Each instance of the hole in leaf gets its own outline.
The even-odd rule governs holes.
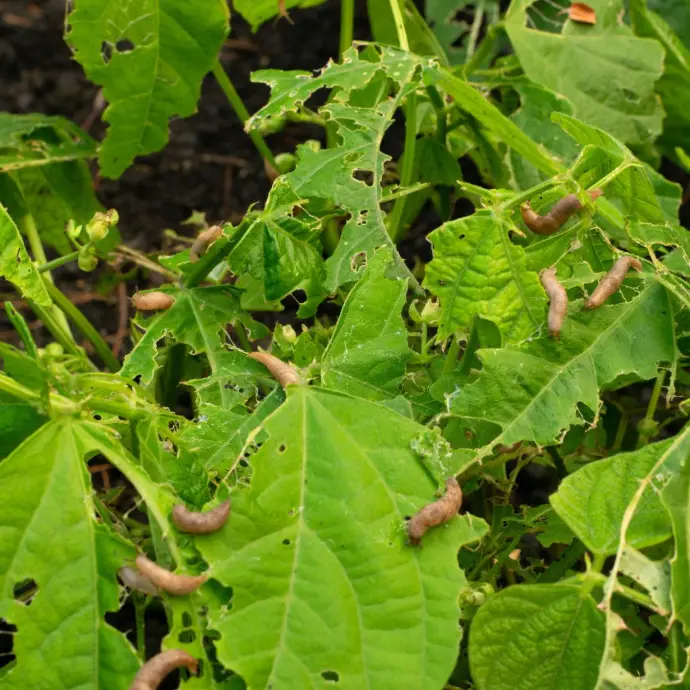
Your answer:
[[[126,39],[119,39],[115,46],[116,50],[120,53],[127,53],[132,51],[135,47],[132,41]]]
[[[291,544],[291,540],[287,538],[286,538],[282,540],[282,544],[287,546]]]
[[[243,459],[239,461],[239,465],[244,468],[248,467],[248,463],[247,460]]]
[[[13,651],[14,645],[14,636],[17,631],[17,627],[1,619],[0,620],[0,666],[6,666],[12,663],[16,658],[16,657]]]
[[[196,639],[196,633],[192,629],[183,630],[179,635],[178,638],[181,643],[193,643]]]
[[[355,169],[353,172],[353,177],[354,179],[362,182],[368,186],[372,187],[374,183],[374,176],[372,171],[365,170],[361,169]]]
[[[286,446],[285,444],[281,444],[278,449],[278,452],[281,453],[285,452],[286,448]]]
[[[335,671],[330,670],[326,670],[321,673],[322,678],[327,682],[335,683],[339,683],[339,674]]]
[[[112,44],[106,41],[101,42],[101,56],[105,64],[108,64],[110,61],[112,56],[113,48]]]
[[[188,612],[183,612],[182,615],[182,624],[184,628],[188,628],[192,626],[193,621],[191,616]]]
[[[25,579],[15,584],[13,588],[13,598],[19,603],[29,606],[38,592],[38,585],[33,579]]]
[[[351,267],[354,272],[358,272],[367,266],[367,256],[366,252],[362,251],[354,255],[351,259]]]

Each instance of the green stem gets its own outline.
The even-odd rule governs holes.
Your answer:
[[[34,260],[40,264],[47,264],[47,259],[34,218],[27,210],[19,219],[18,224],[26,236],[29,242]],[[72,336],[67,320],[62,312],[54,304],[51,308],[57,321],[68,335]],[[45,276],[52,285],[53,281],[52,275],[48,272]]]
[[[478,38],[484,17],[484,6],[483,3],[476,7],[467,47],[467,60],[471,59],[475,52]]]
[[[504,212],[521,205],[525,202],[530,200],[535,196],[540,193],[558,185],[561,181],[557,178],[552,178],[538,184],[518,195],[501,206],[501,208]]]
[[[565,478],[568,474],[566,467],[562,458],[555,446],[551,446],[546,448],[548,453],[552,459],[557,470],[558,474],[561,479]]]
[[[591,567],[591,571],[596,573],[600,573],[604,566],[606,558],[606,556],[600,553],[594,555]]]
[[[39,273],[49,272],[54,269],[76,260],[79,258],[79,251],[75,251],[68,254],[66,254],[51,261],[42,264],[36,267]]]
[[[656,410],[666,376],[666,370],[664,368],[658,372],[649,402],[645,416],[644,421],[648,423],[653,421],[655,416]]]
[[[244,104],[231,81],[226,73],[219,60],[215,61],[212,72],[216,80],[223,91],[229,103],[241,121],[243,125],[249,120],[250,114]],[[260,133],[252,130],[248,133],[257,150],[270,165],[277,170],[277,165],[273,155]]]
[[[409,51],[409,44],[404,24],[404,21],[399,0],[389,0],[391,9],[392,12],[397,33],[399,46],[405,51]]]
[[[341,0],[340,40],[339,51],[341,59],[346,50],[350,47],[353,41],[354,29],[354,0]]]
[[[184,282],[185,287],[190,288],[195,287],[201,283],[213,269],[217,265],[230,254],[244,237],[252,222],[243,222],[230,237],[215,242],[199,261]]]
[[[434,86],[427,86],[426,90],[436,114],[437,124],[436,138],[441,144],[445,146],[447,133],[447,113],[444,105],[443,100],[438,91]]]
[[[539,583],[555,583],[562,579],[569,569],[570,569],[582,558],[585,553],[585,547],[581,542],[574,540],[565,550],[558,559],[553,562],[537,579]]]
[[[238,339],[243,349],[247,352],[252,352],[253,349],[250,341],[245,327],[242,323],[238,321],[234,326],[234,329]]]
[[[31,402],[37,402],[41,400],[41,395],[20,384],[5,374],[0,371],[0,390],[14,397]]]
[[[98,332],[85,317],[54,284],[44,277],[43,281],[49,295],[54,302],[62,311],[74,324],[93,346],[102,361],[111,371],[115,372],[120,369],[120,364],[114,356],[106,343]]]
[[[404,188],[414,183],[415,165],[415,153],[417,130],[416,111],[417,102],[416,93],[412,92],[407,98],[405,126],[405,136],[403,162],[400,181],[400,186]],[[393,242],[397,244],[402,238],[405,230],[404,213],[407,197],[403,196],[396,200],[394,207],[391,213],[388,231]]]
[[[460,349],[460,345],[457,337],[453,336],[451,343],[447,352],[442,371],[442,375],[447,375],[453,372],[457,364],[457,360]]]
[[[32,310],[50,332],[55,339],[63,348],[68,353],[85,361],[92,370],[99,370],[96,366],[77,345],[74,341],[73,337],[65,331],[54,315],[53,311],[45,308],[30,300],[29,305]]]
[[[611,453],[614,454],[620,451],[624,438],[626,432],[628,427],[628,417],[619,409],[621,415],[616,432],[616,434],[613,445],[611,449]]]
[[[137,653],[142,662],[146,661],[145,631],[145,612],[147,603],[143,595],[137,592],[133,592],[133,603],[135,611],[136,631],[137,649]]]

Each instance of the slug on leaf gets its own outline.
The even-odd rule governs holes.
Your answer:
[[[555,338],[559,337],[568,309],[568,303],[567,292],[556,277],[556,269],[552,267],[543,271],[540,276],[541,282],[546,292],[550,299],[550,303],[548,317],[548,327],[550,335]]]
[[[620,288],[627,273],[630,268],[634,268],[638,272],[642,270],[642,264],[638,258],[626,255],[619,258],[611,269],[607,274],[600,282],[590,297],[586,301],[584,305],[584,309],[593,309],[600,306],[613,294]]]
[[[446,480],[444,496],[420,509],[411,519],[408,524],[408,530],[409,542],[413,545],[418,545],[429,528],[449,521],[453,516],[457,514],[462,504],[462,491],[456,479],[452,477]]]
[[[559,230],[572,215],[582,209],[582,205],[576,194],[569,194],[554,204],[548,214],[542,216],[533,211],[529,203],[524,204],[520,209],[523,220],[529,229],[536,234],[543,235],[550,235]],[[593,201],[604,193],[600,188],[587,192]]]
[[[199,261],[200,256],[204,254],[208,246],[221,237],[223,233],[223,230],[221,226],[212,226],[198,235],[191,247],[189,259],[191,263],[195,263]]]
[[[172,511],[172,519],[176,526],[182,531],[190,533],[199,534],[210,533],[218,530],[225,524],[229,516],[231,504],[230,500],[226,500],[218,506],[206,512],[199,512],[191,511],[182,504],[175,505]]]
[[[207,575],[202,575],[194,576],[175,574],[161,567],[143,555],[138,555],[135,562],[136,566],[140,573],[146,577],[156,586],[161,590],[173,595],[182,596],[188,594],[197,589],[207,580]]]
[[[128,587],[148,595],[154,596],[158,596],[158,589],[148,578],[135,570],[127,566],[123,566],[118,570],[118,574],[122,582]]]
[[[176,649],[169,649],[161,652],[145,662],[136,675],[129,690],[157,690],[160,684],[169,673],[178,668],[186,667],[192,674],[196,674],[198,669],[198,661],[186,652]]]
[[[135,308],[142,311],[149,311],[164,310],[172,306],[175,300],[169,295],[163,292],[153,291],[155,292],[141,293],[137,292],[132,296],[131,300]]]
[[[248,357],[262,363],[283,388],[290,384],[301,384],[302,382],[300,377],[293,367],[267,352],[250,352]]]

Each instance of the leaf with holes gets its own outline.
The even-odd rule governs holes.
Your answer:
[[[82,687],[126,690],[139,664],[136,654],[124,636],[105,622],[105,614],[118,608],[117,570],[125,559],[133,556],[133,549],[96,521],[90,480],[84,460],[100,450],[81,431],[81,424],[67,418],[45,425],[0,464],[0,501],[13,509],[1,511],[0,528],[0,616],[18,628],[14,638],[15,665],[3,678],[3,687],[19,690],[35,687],[58,690],[68,687]],[[32,472],[25,472],[28,462]]]
[[[266,331],[239,307],[238,290],[230,286],[223,285],[188,289],[184,288],[164,288],[164,292],[174,298],[172,306],[152,317],[136,322],[145,332],[126,358],[121,371],[123,376],[134,378],[140,376],[142,383],[150,383],[159,365],[156,361],[157,343],[167,335],[179,342],[189,345],[195,353],[206,353],[213,371],[217,368],[214,358],[222,351],[220,334],[228,324],[242,323],[256,336],[263,335]]]
[[[518,342],[537,332],[542,327],[545,297],[536,272],[527,270],[524,251],[511,243],[508,234],[508,226],[502,218],[489,211],[480,211],[469,217],[449,222],[429,235],[435,256],[427,267],[424,284],[431,292],[439,297],[441,310],[439,333],[443,338],[470,327],[474,316],[480,316],[494,322],[498,327],[505,342]]]
[[[334,332],[322,359],[321,376],[324,387],[373,400],[382,400],[394,397],[400,393],[400,387],[405,371],[405,364],[411,353],[408,346],[408,338],[401,312],[406,300],[407,290],[407,281],[396,277],[394,261],[389,249],[381,249],[371,257],[362,280],[352,289],[343,307]]]
[[[267,440],[250,460],[253,470],[250,486],[233,493],[233,517],[223,530],[196,542],[218,581],[234,590],[231,611],[220,605],[209,610],[211,625],[221,634],[216,643],[219,660],[242,676],[250,690],[271,687],[275,690],[299,687],[328,688],[335,681],[342,690],[403,688],[437,690],[446,680],[455,663],[459,638],[457,598],[465,579],[456,561],[458,547],[482,537],[486,523],[469,515],[457,517],[427,533],[423,550],[405,544],[404,518],[432,500],[438,486],[425,471],[409,444],[425,428],[379,405],[313,388],[302,387],[289,390],[287,402],[264,423]]]
[[[137,156],[160,150],[168,141],[168,121],[172,116],[187,117],[195,112],[202,79],[213,66],[228,29],[228,9],[224,0],[142,0],[138,2],[111,2],[107,0],[79,0],[68,16],[67,40],[90,80],[103,88],[103,95],[109,105],[102,118],[111,125],[98,154],[102,173],[111,178],[118,178]]]
[[[531,441],[544,446],[556,442],[562,431],[584,422],[577,406],[581,404],[596,412],[600,404],[600,390],[612,384],[621,376],[630,375],[638,380],[647,380],[656,376],[658,363],[674,362],[677,356],[674,338],[674,316],[668,293],[656,281],[649,281],[638,296],[627,302],[582,312],[579,302],[571,303],[559,343],[545,335],[522,346],[477,351],[483,367],[475,382],[465,386],[450,398],[451,411],[474,427],[490,424],[496,430],[482,452],[487,454],[496,443],[510,445],[518,441]]]

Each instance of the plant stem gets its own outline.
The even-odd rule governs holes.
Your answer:
[[[417,130],[416,111],[417,102],[416,93],[412,92],[408,97],[405,112],[406,116],[405,123],[405,135],[403,161],[400,182],[400,186],[404,188],[412,184],[415,172],[415,154]],[[394,244],[401,240],[405,230],[404,213],[407,197],[403,196],[397,199],[391,214],[388,231]]]
[[[218,59],[214,64],[212,72],[216,80],[223,91],[230,105],[241,121],[243,125],[249,120],[250,114]],[[260,133],[256,131],[249,131],[248,133],[257,150],[261,155],[271,166],[277,170],[277,165],[273,155]]]
[[[398,41],[401,48],[406,51],[409,51],[409,44],[404,24],[404,21],[400,6],[399,0],[389,0],[398,37]]]
[[[470,60],[474,54],[476,49],[478,37],[484,18],[484,7],[483,3],[479,3],[475,10],[473,21],[467,46],[467,60]]]
[[[560,479],[564,479],[568,474],[568,473],[562,458],[555,446],[550,446],[546,448],[547,452],[553,461],[558,473]]]
[[[645,416],[644,421],[648,423],[653,421],[656,411],[657,406],[662,390],[666,375],[666,370],[662,369],[658,373],[650,398]]]
[[[243,222],[230,237],[216,241],[210,248],[201,258],[184,282],[185,287],[190,288],[195,287],[201,283],[213,269],[218,264],[231,253],[244,237],[252,222]]]
[[[37,402],[41,400],[41,395],[20,384],[5,374],[0,371],[0,390],[14,397],[31,402]]]
[[[460,345],[457,337],[453,336],[452,340],[447,352],[442,371],[442,375],[447,375],[453,372],[457,364],[457,359],[460,349]]]
[[[339,47],[339,52],[341,59],[343,54],[351,45],[353,41],[354,25],[354,0],[341,0],[340,42]]]
[[[28,302],[32,310],[50,332],[58,343],[63,347],[66,352],[85,361],[92,370],[99,370],[96,366],[76,344],[71,334],[66,333],[63,328],[54,315],[52,310],[47,309],[39,305],[32,301]]]
[[[238,321],[234,326],[235,333],[243,349],[247,352],[252,352],[253,349],[250,341],[245,327],[242,323]]]
[[[78,259],[79,255],[79,251],[75,251],[68,254],[66,254],[51,261],[38,265],[37,269],[39,273],[49,272],[54,269]]]
[[[136,631],[137,649],[137,653],[142,662],[146,660],[145,635],[145,611],[147,603],[143,595],[137,592],[133,592],[133,603],[135,611]]]
[[[85,317],[54,284],[44,277],[44,284],[51,298],[62,311],[75,325],[93,346],[102,361],[111,371],[115,372],[120,369],[120,364],[114,356],[106,343],[98,332]]]
[[[26,236],[29,242],[34,260],[40,264],[47,264],[47,259],[34,218],[27,210],[18,220],[18,224]],[[52,310],[56,319],[67,334],[71,337],[71,333],[68,322],[64,315],[58,308],[53,305]],[[52,285],[53,279],[48,271],[46,277]]]

